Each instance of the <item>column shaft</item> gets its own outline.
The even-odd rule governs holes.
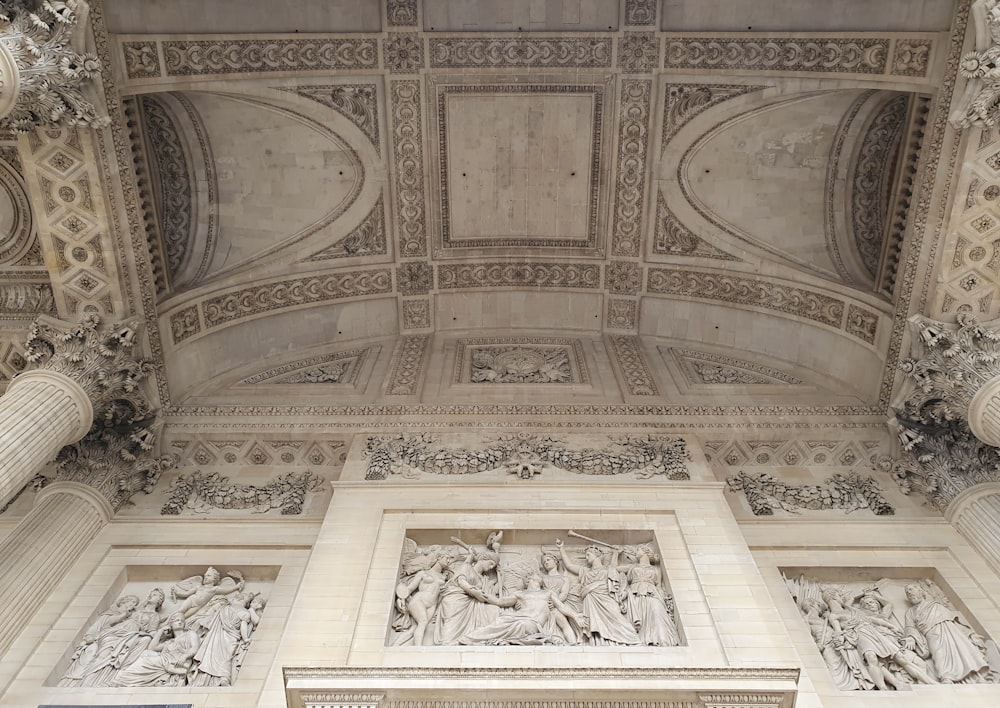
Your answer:
[[[92,421],[93,407],[82,388],[63,374],[45,371],[31,371],[16,377],[0,400],[0,505],[4,504],[41,470],[44,465],[55,457],[62,447],[77,441],[86,434]]]
[[[74,563],[86,549],[109,518],[110,507],[93,492],[73,483],[57,483],[45,490],[32,510],[0,545],[0,655],[4,654]]]
[[[1000,574],[1000,492],[987,493],[982,495],[976,494],[974,487],[972,496],[965,499],[957,499],[949,509],[947,514],[952,524],[987,561],[996,572]]]

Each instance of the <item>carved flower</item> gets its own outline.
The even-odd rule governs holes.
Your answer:
[[[422,42],[416,35],[400,33],[398,34],[390,34],[384,42],[384,63],[391,72],[404,73],[413,73],[422,68],[424,62]]]
[[[433,285],[433,274],[432,267],[424,262],[407,262],[400,265],[397,269],[397,287],[402,294],[411,295],[428,293]]]
[[[651,71],[656,68],[658,61],[659,45],[654,33],[650,32],[634,32],[625,34],[619,44],[619,67],[628,72],[642,72]]]

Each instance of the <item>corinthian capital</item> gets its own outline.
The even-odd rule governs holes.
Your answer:
[[[975,402],[996,382],[1000,382],[1000,322],[982,324],[972,315],[960,312],[957,326],[945,324],[917,315],[910,319],[914,348],[914,357],[903,361],[900,367],[912,385],[899,406],[900,417],[925,426],[934,425],[940,426],[956,420],[968,420],[977,434],[975,422],[970,419],[970,407],[975,409]]]
[[[118,424],[97,422],[88,434],[78,442],[63,448],[56,459],[57,479],[83,483],[93,488],[104,497],[115,511],[128,504],[132,496],[139,492],[151,493],[162,472],[173,466],[177,460],[175,455],[156,455],[158,423],[151,418]]]
[[[83,84],[100,73],[101,65],[95,54],[78,52],[74,45],[78,45],[88,7],[82,0],[43,0],[39,3],[28,0],[5,0],[0,6],[0,128],[23,132],[48,125],[82,125],[99,127],[107,124],[109,119],[97,116],[97,108],[82,95]]]
[[[136,348],[140,325],[136,320],[109,325],[102,325],[98,316],[90,315],[78,324],[66,323],[47,316],[39,317],[30,327],[25,356],[29,367],[54,371],[73,379],[85,392],[94,406],[94,419],[130,423],[148,418],[151,408],[141,385],[154,366],[147,360],[138,358]]]

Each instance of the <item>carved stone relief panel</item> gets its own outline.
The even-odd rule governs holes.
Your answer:
[[[366,347],[366,348],[347,350],[308,358],[292,362],[252,375],[241,380],[238,385],[336,384],[353,386],[357,383],[359,375],[370,357],[377,355],[378,347]]]
[[[1000,654],[994,641],[986,636],[970,616],[957,609],[950,596],[934,579],[935,571],[910,569],[884,578],[881,570],[820,568],[809,569],[787,568],[783,570],[786,585],[800,611],[837,687],[841,690],[908,690],[916,684],[1000,683]]]
[[[803,381],[795,377],[775,369],[751,362],[714,353],[680,348],[669,348],[667,352],[677,364],[691,385],[801,385]]]
[[[506,338],[482,338],[458,340],[454,376],[454,383],[491,384],[589,384],[590,378],[584,358],[582,343],[577,339],[534,337]]]
[[[216,687],[233,685],[253,641],[255,631],[266,614],[267,601],[278,569],[271,566],[232,568],[222,566],[205,568],[157,566],[131,566],[126,569],[127,578],[117,596],[82,628],[74,645],[67,653],[53,677],[53,682],[64,687],[120,687],[125,691],[149,687]]]
[[[361,474],[365,480],[385,480],[397,475],[405,479],[423,478],[426,482],[434,476],[467,475],[483,475],[485,481],[510,478],[530,481],[540,475],[550,481],[569,480],[579,476],[617,476],[639,480],[690,480],[688,464],[691,458],[685,439],[668,436],[545,436],[525,433],[484,438],[480,444],[473,445],[449,437],[426,433],[414,434],[368,436],[361,454],[366,463]],[[595,438],[604,444],[595,445]]]
[[[894,515],[895,509],[886,499],[878,482],[870,476],[862,476],[856,473],[835,474],[820,484],[798,484],[763,473],[750,474],[742,471],[726,479],[729,489],[734,492],[742,492],[754,516],[769,516],[779,509],[796,515],[802,510],[820,510],[841,509],[848,513],[862,509],[868,509],[877,516]]]
[[[434,646],[479,645],[676,646],[683,643],[668,582],[661,568],[657,544],[651,531],[545,531],[541,530],[457,531],[423,529],[410,531],[404,541],[386,646]]]

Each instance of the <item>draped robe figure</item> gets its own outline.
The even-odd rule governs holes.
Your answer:
[[[958,683],[972,675],[988,670],[984,647],[980,646],[972,629],[965,625],[956,611],[948,608],[940,602],[929,597],[926,591],[918,585],[912,584],[905,588],[907,599],[911,604],[905,615],[906,632],[919,655],[932,658],[941,683]]]
[[[486,596],[483,591],[484,575],[495,568],[496,563],[492,558],[484,557],[474,561],[471,552],[465,560],[450,567],[452,576],[441,589],[434,630],[434,645],[456,645],[463,636],[494,621],[499,616],[499,607],[486,603]]]

